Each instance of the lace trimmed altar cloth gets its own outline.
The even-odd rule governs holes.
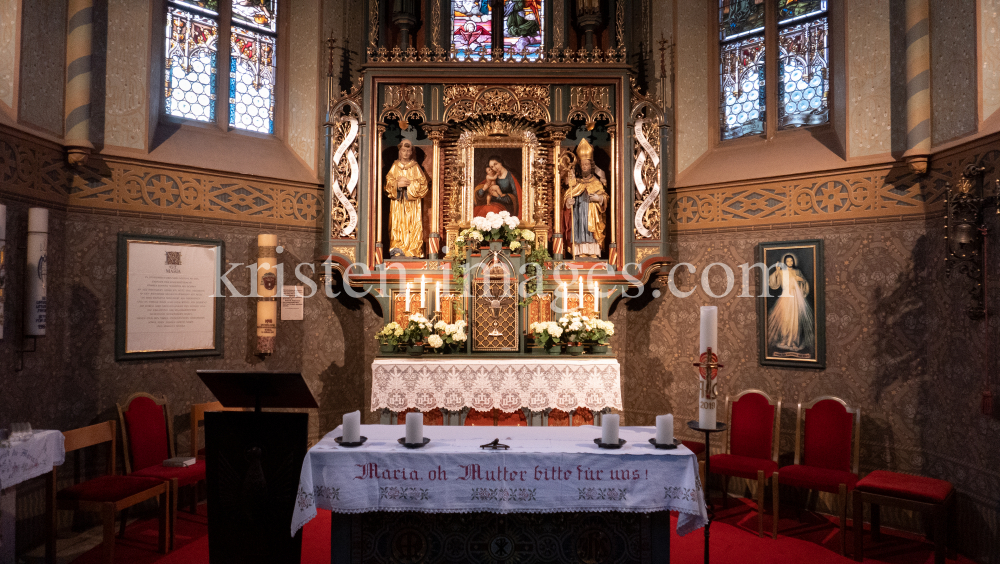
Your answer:
[[[0,447],[0,489],[6,489],[29,479],[40,476],[52,470],[53,466],[59,466],[65,462],[64,435],[58,430],[34,430],[27,439],[16,441],[12,440],[9,447]]]
[[[361,425],[361,435],[369,438],[361,447],[339,447],[334,439],[342,434],[340,426],[309,450],[303,463],[291,529],[292,535],[316,515],[317,508],[340,513],[359,513],[379,511],[412,511],[428,513],[458,513],[481,512],[506,513],[619,512],[645,513],[663,511],[679,511],[677,533],[682,536],[703,526],[708,521],[696,456],[682,445],[675,450],[657,450],[647,441],[656,434],[653,427],[622,427],[619,436],[628,442],[620,449],[600,449],[592,440],[601,436],[600,427],[468,427],[424,426],[424,434],[431,441],[420,449],[407,449],[396,441],[405,433],[403,427],[386,425]],[[498,437],[510,450],[489,451],[478,447]]]
[[[597,412],[605,408],[622,409],[620,377],[620,365],[616,359],[608,357],[589,357],[583,358],[531,356],[505,359],[452,359],[437,356],[417,358],[392,358],[376,359],[372,366],[373,380],[371,410],[387,409],[398,412],[413,408],[423,411],[439,408],[456,410],[467,407],[482,411],[496,408],[506,412],[513,412],[523,408],[538,410],[555,407],[566,412],[581,406]]]

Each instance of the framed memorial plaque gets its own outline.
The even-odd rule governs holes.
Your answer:
[[[760,365],[825,369],[825,293],[822,240],[803,240],[785,242],[762,243],[758,245],[756,261],[766,266],[766,275],[760,276],[757,296],[759,352]],[[758,267],[758,275],[764,273]]]
[[[221,278],[223,271],[225,250],[223,241],[215,240],[124,234],[119,234],[117,266],[116,360],[166,358],[222,355],[224,307]]]

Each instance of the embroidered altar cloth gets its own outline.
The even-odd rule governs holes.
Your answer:
[[[342,435],[340,426],[309,450],[303,463],[291,529],[292,535],[316,515],[317,508],[340,513],[358,513],[378,511],[412,511],[430,513],[490,512],[494,513],[637,512],[678,511],[677,533],[683,536],[708,522],[696,456],[682,445],[675,450],[657,450],[647,441],[656,434],[653,427],[622,427],[619,436],[628,442],[620,449],[601,449],[592,441],[601,435],[601,427],[470,427],[424,426],[424,434],[431,441],[420,449],[407,449],[396,441],[405,434],[402,426],[361,425],[361,435],[369,439],[358,448],[340,447],[334,439]],[[511,449],[492,451],[478,447],[497,438]]]
[[[372,410],[386,409],[399,412],[412,408],[425,411],[437,408],[457,410],[467,407],[482,410],[500,409],[505,412],[513,412],[523,408],[538,410],[556,408],[566,411],[581,407],[597,411],[607,408],[622,410],[620,375],[620,365],[616,359],[603,357],[571,358],[563,356],[551,358],[538,356],[503,359],[386,358],[373,361]]]
[[[44,474],[52,470],[53,466],[59,466],[65,462],[64,436],[59,430],[36,430],[31,433],[30,437],[23,440],[11,441],[9,447],[0,446],[0,489],[5,489],[27,480]]]

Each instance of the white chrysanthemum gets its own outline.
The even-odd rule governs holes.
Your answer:
[[[535,234],[529,230],[525,229],[521,230],[520,237],[524,240],[530,242],[535,240]]]
[[[443,339],[437,335],[431,335],[428,339],[428,344],[435,349],[440,348],[444,345]]]

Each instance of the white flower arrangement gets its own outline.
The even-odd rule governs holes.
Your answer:
[[[432,347],[444,353],[445,345],[456,346],[463,344],[467,341],[467,335],[465,332],[466,322],[463,320],[459,320],[454,323],[449,324],[441,320],[434,324],[435,333],[428,338],[428,343]],[[440,341],[441,345],[435,345],[435,343]]]
[[[404,329],[397,323],[393,321],[384,326],[375,336],[375,338],[381,345],[392,346],[396,346],[399,342],[404,333]]]
[[[428,337],[428,343],[431,347],[435,349],[439,349],[444,346],[444,342],[442,338],[435,334],[433,334]]]
[[[535,322],[530,325],[529,330],[536,336],[536,340],[540,342],[545,349],[555,345],[559,340],[563,333],[563,328],[556,322],[549,321],[547,322]]]
[[[400,340],[401,343],[410,344],[414,344],[423,342],[433,329],[432,323],[421,314],[415,313],[409,316],[407,325]]]

